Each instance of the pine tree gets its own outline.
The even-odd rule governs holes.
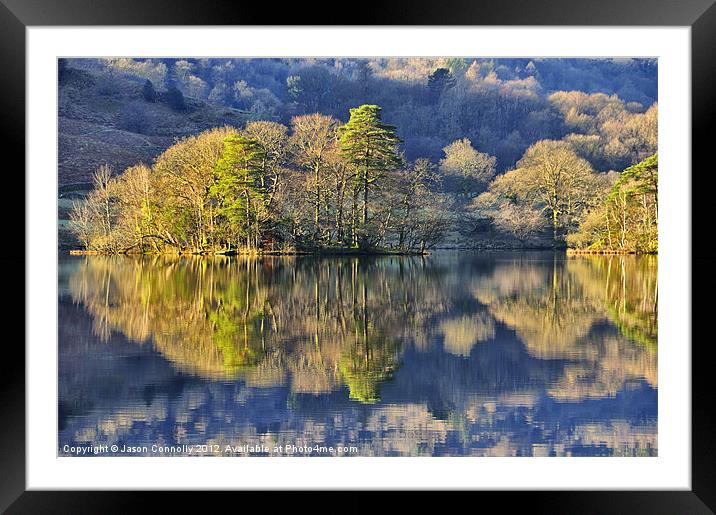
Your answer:
[[[265,152],[259,143],[249,138],[243,136],[231,135],[224,142],[224,150],[221,158],[217,163],[215,171],[215,181],[211,188],[211,192],[218,200],[217,214],[225,219],[230,234],[245,238],[247,247],[258,247],[260,240],[261,231],[259,214],[262,208],[265,197],[265,191],[260,187],[258,179],[262,171],[263,162],[266,158]]]
[[[376,105],[364,105],[350,110],[350,119],[340,130],[340,140],[341,152],[349,163],[356,168],[356,189],[361,191],[363,196],[362,217],[361,221],[362,233],[359,238],[354,224],[354,245],[358,244],[362,247],[366,247],[368,243],[366,231],[369,218],[369,190],[382,176],[386,172],[396,168],[402,164],[396,150],[401,141],[396,134],[396,127],[381,122],[381,108]]]
[[[155,102],[156,98],[156,92],[154,88],[153,84],[148,78],[144,84],[142,92],[143,98],[148,102]]]
[[[180,90],[176,86],[172,85],[168,89],[166,93],[166,98],[167,102],[172,109],[176,111],[184,111],[186,107],[184,96]]]
[[[455,85],[456,81],[454,76],[448,68],[438,68],[428,77],[428,88],[433,99],[433,100],[437,102],[442,94],[442,93],[451,88]]]
[[[622,173],[618,183],[619,187],[629,181],[634,181],[633,193],[639,195],[653,195],[654,220],[658,219],[658,213],[657,209],[658,201],[658,154],[655,153],[637,164],[627,168]]]

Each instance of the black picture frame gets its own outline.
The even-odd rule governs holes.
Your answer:
[[[25,212],[25,184],[23,172],[25,164],[25,31],[28,26],[95,25],[344,25],[348,21],[357,25],[550,25],[691,26],[692,116],[692,169],[699,171],[692,175],[692,240],[702,245],[693,235],[709,234],[709,188],[706,181],[713,172],[709,162],[716,109],[716,0],[525,0],[429,2],[419,1],[364,2],[342,12],[336,5],[323,7],[301,3],[283,5],[251,4],[214,0],[196,1],[182,0],[125,0],[117,3],[110,0],[0,0],[0,117],[6,190],[17,200],[16,212]],[[692,290],[692,487],[691,491],[529,492],[479,492],[479,496],[537,513],[636,513],[695,514],[716,512],[716,425],[712,413],[713,385],[709,361],[710,339],[699,336],[707,321],[709,302],[699,302],[698,291],[705,295],[716,283],[711,271],[716,261],[705,249],[692,244],[692,276],[699,278]],[[0,508],[8,513],[92,513],[140,511],[147,506],[146,495],[159,496],[165,510],[187,511],[197,498],[189,493],[83,492],[53,492],[25,491],[26,464],[25,413],[25,354],[19,338],[25,334],[22,328],[17,337],[5,337],[5,368],[0,376],[2,421],[0,425]],[[0,257],[5,270],[24,270],[24,274],[10,273],[3,286],[15,299],[24,294],[24,275],[33,273],[25,265],[25,223],[5,228],[13,248]],[[23,302],[11,301],[6,311],[8,321],[18,321],[31,308]],[[371,506],[358,499],[358,492],[344,494],[341,506],[363,511]],[[288,500],[291,504],[313,501],[305,493],[293,493]],[[435,496],[420,495],[418,502],[435,501]],[[219,500],[236,494],[212,493]],[[666,342],[672,345],[685,345],[691,342]],[[698,177],[698,187],[693,188],[693,179]]]

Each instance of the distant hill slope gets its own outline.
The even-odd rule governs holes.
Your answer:
[[[246,117],[243,111],[185,97],[186,109],[178,111],[169,106],[165,92],[158,91],[155,102],[146,101],[142,93],[143,79],[126,75],[109,77],[89,71],[64,66],[59,78],[58,147],[58,243],[60,249],[78,248],[79,243],[69,228],[69,215],[74,199],[82,196],[89,190],[93,172],[101,165],[108,164],[117,175],[130,166],[140,163],[151,164],[154,159],[179,138],[197,133],[212,127],[225,125],[244,126]]]
[[[211,127],[226,125],[242,126],[245,122],[246,116],[239,110],[189,98],[185,99],[186,109],[180,112],[169,107],[164,92],[158,91],[156,102],[149,102],[144,99],[142,92],[143,83],[142,79],[123,76],[105,77],[84,70],[66,68],[60,73],[59,88],[58,172],[60,191],[84,189],[84,185],[90,182],[93,171],[102,164],[109,164],[117,174],[128,167],[141,162],[150,164],[153,159],[180,137],[197,133]]]
[[[237,125],[249,118],[275,121],[289,126],[293,116],[318,112],[347,122],[350,108],[365,104],[380,105],[385,122],[397,126],[407,160],[425,157],[437,162],[443,157],[443,148],[455,141],[467,137],[478,150],[496,157],[498,173],[511,169],[531,144],[542,139],[561,139],[572,133],[600,135],[602,148],[614,139],[623,139],[615,125],[623,125],[630,114],[644,112],[657,102],[657,59],[462,58],[119,58],[60,59],[60,117],[102,126],[92,127],[61,124],[60,182],[69,183],[87,176],[85,165],[97,165],[101,149],[109,149],[109,160],[122,168],[138,159],[150,160],[175,137],[226,123]],[[166,91],[173,87],[190,99],[188,112],[173,111],[166,102]],[[623,168],[630,160],[614,155],[596,165],[601,171]],[[144,102],[141,90],[150,80],[160,97],[157,104]],[[605,118],[618,119],[617,123],[602,127]],[[132,149],[119,148],[124,143],[132,144]],[[611,144],[609,151],[618,150],[618,144]],[[77,140],[89,134],[89,141]]]

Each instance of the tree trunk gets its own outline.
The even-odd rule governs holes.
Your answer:
[[[316,199],[314,220],[315,224],[315,236],[317,240],[320,240],[320,213],[321,191],[319,179],[320,171],[320,167],[319,163],[315,163],[314,168],[315,189]]]
[[[353,192],[352,215],[351,238],[351,244],[353,247],[357,247],[358,243],[357,227],[358,221],[358,215],[357,211],[358,197],[359,192],[357,187],[354,187]]]
[[[343,199],[344,187],[338,186],[337,204],[336,227],[336,238],[339,244],[344,244],[343,215]]]
[[[367,169],[364,173],[363,182],[363,205],[362,222],[363,226],[366,226],[368,219],[368,180]]]
[[[360,246],[364,248],[367,247],[367,243],[368,237],[367,233],[368,211],[368,188],[369,188],[367,167],[363,175],[363,203],[361,236],[360,239]]]
[[[555,208],[552,211],[553,241],[553,245],[556,249],[557,245],[558,222],[558,212]]]

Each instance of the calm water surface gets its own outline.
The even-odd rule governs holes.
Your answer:
[[[235,258],[61,256],[59,290],[59,455],[71,454],[65,446],[112,445],[140,448],[133,455],[184,455],[183,446],[211,445],[217,447],[193,448],[192,454],[270,456],[275,446],[346,447],[343,452],[307,451],[311,455],[414,456],[652,456],[657,454],[657,258],[653,256],[611,256],[570,257],[551,253],[499,253],[437,252],[430,257],[330,258],[303,257]],[[162,453],[153,451],[152,445],[174,447]]]

